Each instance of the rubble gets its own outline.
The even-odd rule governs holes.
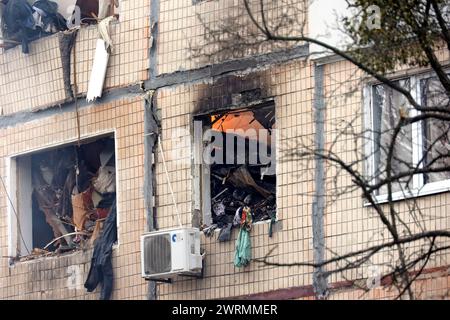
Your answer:
[[[228,241],[231,228],[240,226],[243,208],[247,207],[252,212],[253,222],[269,220],[276,216],[276,177],[274,173],[269,174],[267,168],[269,164],[249,163],[250,155],[250,148],[246,147],[246,156],[234,152],[235,159],[232,164],[226,161],[220,164],[214,163],[210,166],[211,178],[211,198],[212,218],[214,225],[221,229],[219,241]],[[226,131],[230,129],[246,130],[249,128],[270,130],[274,129],[274,110],[266,110],[245,111],[238,113],[223,114],[211,117],[213,130],[222,131],[224,142],[232,134],[234,138],[245,140],[245,146],[249,145],[249,139],[261,139],[257,136],[253,137],[244,136]],[[271,155],[271,146],[262,139],[258,147],[264,144]],[[228,157],[227,150],[223,150],[224,156]]]
[[[44,214],[46,221],[53,231],[54,238],[45,248],[35,248],[34,252],[57,252],[57,253],[81,248],[93,243],[101,232],[102,223],[107,217],[116,200],[114,142],[111,138],[104,138],[94,142],[77,146],[71,146],[41,153],[32,156],[33,215]]]
[[[255,167],[249,169],[244,165],[238,167],[219,165],[212,165],[212,173],[211,190],[213,214],[213,221],[220,227],[232,223],[237,210],[245,206],[249,206],[254,213],[254,222],[270,219],[271,214],[276,211],[275,182],[275,178],[270,176],[265,176],[263,181],[257,181],[258,171]],[[220,174],[224,168],[228,171],[225,175],[229,177],[223,184],[224,178]],[[259,185],[256,181],[260,183],[264,182],[264,186],[270,188],[270,191]],[[255,172],[252,175],[251,171]]]

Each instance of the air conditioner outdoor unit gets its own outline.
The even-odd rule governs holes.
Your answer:
[[[141,257],[142,277],[149,279],[165,279],[172,278],[176,275],[200,275],[202,268],[202,256],[200,252],[200,233],[199,229],[193,228],[181,228],[169,230],[152,232],[147,233],[141,236]]]

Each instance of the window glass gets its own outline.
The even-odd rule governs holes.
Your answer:
[[[409,105],[405,97],[396,91],[385,85],[381,84],[373,87],[372,96],[373,94],[373,115],[374,157],[374,173],[378,180],[386,178],[386,166],[389,150],[389,146],[391,145],[394,131],[400,120],[401,113],[404,112],[408,113],[410,109]],[[391,175],[395,175],[408,170],[412,167],[413,160],[412,147],[412,129],[410,125],[401,127],[400,132],[395,141],[395,146],[393,150]],[[408,177],[392,183],[392,192],[401,191],[412,187]],[[396,82],[406,89],[410,88],[410,80],[403,80]],[[387,193],[387,184],[379,190],[380,195]]]
[[[428,119],[422,122],[423,140],[423,146],[422,151],[425,167],[433,169],[450,167],[450,138],[449,131],[450,125],[448,121],[444,121],[437,119]],[[449,103],[449,98],[443,87],[437,78],[429,78],[421,81],[422,99],[423,105],[427,107],[448,107]],[[424,175],[425,183],[437,182],[438,181],[450,179],[450,171],[446,171],[444,172],[440,172],[428,173]]]

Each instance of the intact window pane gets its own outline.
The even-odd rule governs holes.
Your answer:
[[[400,120],[400,113],[404,112],[408,113],[410,109],[409,105],[405,97],[396,91],[385,85],[381,84],[373,87],[372,93],[373,101],[373,118],[374,142],[375,148],[374,152],[375,166],[375,176],[379,182],[382,179],[386,178],[386,166],[388,155],[390,144],[391,146],[394,131]],[[413,160],[412,153],[412,132],[411,125],[402,127],[399,134],[396,139],[393,151],[391,176],[393,176],[411,169]],[[411,187],[413,181],[408,181],[408,177],[395,181],[392,185],[393,192],[401,191]],[[405,88],[409,90],[410,84],[408,79],[396,82]],[[387,184],[379,189],[379,194],[387,194]]]
[[[435,119],[428,119],[422,123],[423,133],[423,154],[425,167],[433,169],[449,167],[450,169],[450,136],[449,132],[450,124],[446,121]],[[449,103],[449,98],[441,84],[437,78],[429,78],[421,81],[421,86],[423,101],[422,103],[427,107],[448,107]],[[450,171],[443,171],[445,172],[428,173],[424,176],[426,184],[443,180],[450,179]]]

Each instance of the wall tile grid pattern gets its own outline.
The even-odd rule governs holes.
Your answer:
[[[59,48],[58,33],[48,37],[37,40],[30,44],[30,54],[22,54],[20,46],[4,51],[0,53],[0,115],[7,115],[19,112],[26,112],[60,104],[66,99],[64,88],[60,49]],[[148,0],[120,0],[121,9],[119,21],[111,24],[111,36],[114,46],[114,50],[109,62],[105,83],[105,89],[128,86],[147,79],[148,69],[149,17],[150,8]],[[76,43],[77,76],[78,92],[85,96],[92,66],[96,43],[98,36],[97,26],[83,26],[79,31]],[[73,82],[73,53],[72,55],[72,84]]]
[[[80,109],[81,136],[94,136],[98,133],[116,132],[116,159],[117,163],[119,244],[114,251],[114,299],[144,299],[146,292],[145,282],[140,276],[140,258],[139,237],[145,230],[145,213],[142,189],[143,181],[143,161],[144,157],[143,140],[143,97],[122,98],[111,103]],[[21,262],[10,268],[7,260],[8,250],[7,199],[1,187],[0,209],[0,299],[98,299],[99,293],[87,294],[83,286],[90,264],[92,254],[91,250],[77,252],[53,258],[43,258],[28,262]],[[29,122],[23,125],[0,130],[0,173],[7,182],[6,157],[11,155],[71,142],[77,140],[76,115],[72,112],[65,112],[41,120]],[[69,281],[74,279],[69,276],[73,271],[77,275],[72,288]]]

